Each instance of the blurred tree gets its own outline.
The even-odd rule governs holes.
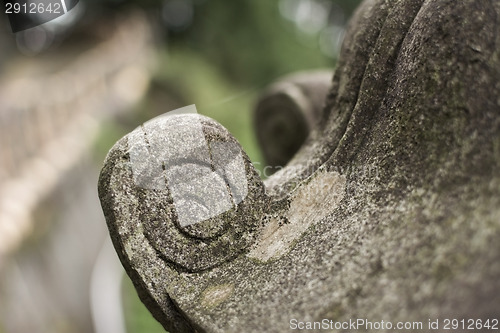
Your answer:
[[[279,8],[288,0],[275,1],[261,0],[242,0],[238,1],[206,0],[194,5],[194,17],[192,25],[186,30],[178,32],[174,31],[169,31],[169,40],[174,48],[180,46],[190,48],[224,71],[229,77],[237,82],[259,85],[265,84],[279,76],[299,69],[323,67],[333,67],[335,60],[322,53],[318,44],[320,30],[308,34],[300,33],[293,22],[285,20]],[[327,18],[339,13],[334,10],[340,10],[343,18],[350,15],[360,0],[321,1],[317,0],[291,0],[289,5],[295,6],[297,16],[314,15],[311,19],[315,20],[314,13],[309,11],[312,5],[320,4],[326,13]],[[346,22],[334,23],[342,24]]]
[[[98,7],[107,12],[134,5],[146,9],[154,20],[158,23],[171,52],[179,50],[188,50],[194,52],[211,64],[218,67],[231,80],[242,85],[262,86],[281,75],[302,69],[334,66],[338,49],[325,53],[320,44],[331,39],[341,40],[342,27],[361,0],[240,0],[236,1],[214,0],[112,0],[103,1],[88,0],[91,7]],[[283,9],[293,11],[287,20],[284,16]],[[337,34],[331,34],[331,27],[337,28]]]

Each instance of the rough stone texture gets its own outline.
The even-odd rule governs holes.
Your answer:
[[[249,226],[244,232],[252,245],[206,269],[194,271],[170,264],[146,239],[142,228],[152,221],[147,218],[150,211],[137,208],[141,201],[131,180],[127,155],[127,138],[120,141],[110,153],[101,176],[100,195],[112,237],[121,259],[144,301],[156,318],[171,332],[287,332],[292,317],[304,322],[328,318],[337,321],[362,318],[374,321],[422,321],[426,330],[428,319],[463,318],[498,319],[500,308],[500,92],[499,25],[500,1],[480,0],[368,0],[363,3],[351,21],[322,119],[287,167],[265,181],[266,195],[261,195],[259,181],[248,177],[252,195],[240,203],[252,207]],[[254,174],[247,162],[246,175]]]

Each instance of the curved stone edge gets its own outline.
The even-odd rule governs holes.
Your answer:
[[[119,221],[126,219],[128,226],[141,224],[130,212],[117,210],[120,199],[113,194],[122,192],[126,195],[132,191],[129,185],[132,179],[131,172],[129,181],[122,182],[123,188],[113,192],[114,187],[121,185],[112,182],[112,177],[115,173],[116,164],[109,161],[117,161],[126,158],[127,144],[127,137],[120,140],[109,152],[100,175],[98,186],[99,195],[113,245],[126,272],[131,279],[140,298],[156,320],[158,320],[167,331],[174,332],[192,332],[196,331],[186,319],[172,301],[166,292],[153,294],[149,284],[155,280],[146,272],[148,278],[144,279],[144,272],[161,271],[165,265],[158,257],[155,250],[148,244],[141,232],[142,239],[134,240],[134,235],[126,232],[127,226],[120,225]],[[137,244],[127,252],[126,244]],[[126,210],[127,205],[119,207]]]
[[[317,169],[329,159],[337,147],[346,130],[357,102],[358,96],[365,74],[365,70],[379,36],[389,14],[391,1],[368,0],[363,2],[353,15],[348,27],[337,66],[318,126],[312,130],[304,144],[294,157],[288,163],[286,168],[279,171],[264,182],[270,194],[276,196],[283,196],[295,188],[302,181],[313,174]],[[372,9],[377,6],[377,10]]]
[[[187,277],[200,275],[208,269],[204,266],[199,266],[203,269],[190,270],[181,264],[166,259],[164,253],[154,245],[146,231],[146,224],[153,219],[155,215],[144,202],[143,192],[153,192],[158,190],[139,188],[133,173],[133,162],[130,156],[132,143],[137,137],[128,135],[115,144],[107,156],[100,176],[98,188],[102,207],[114,246],[127,273],[132,280],[140,298],[153,315],[167,330],[175,332],[203,332],[202,328],[190,321],[176,301],[179,297],[175,290],[185,290]],[[238,218],[242,219],[240,229],[234,237],[239,239],[227,243],[229,256],[223,258],[223,262],[242,256],[249,251],[251,243],[245,248],[238,247],[236,242],[244,238],[254,242],[258,235],[261,225],[260,217],[269,209],[269,199],[265,194],[263,184],[245,152],[241,151],[245,169],[245,176],[248,182],[248,195],[238,205]],[[239,145],[225,128],[206,117],[189,115],[198,118],[203,124],[203,134],[211,142],[224,142]],[[180,256],[186,260],[193,259],[186,254],[193,249],[184,249]],[[210,264],[211,260],[201,260],[201,265]],[[186,234],[186,239],[199,241]],[[219,253],[216,248],[209,253]],[[216,238],[205,242],[217,242]],[[203,256],[203,253],[196,253],[197,257]],[[175,250],[182,251],[182,245]],[[192,289],[185,294],[194,293]],[[156,236],[161,237],[165,235],[161,233]],[[216,269],[210,265],[209,270]],[[143,220],[150,215],[150,219]],[[175,228],[174,223],[169,226]],[[162,244],[167,246],[168,242]]]

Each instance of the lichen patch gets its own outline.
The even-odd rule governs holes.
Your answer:
[[[290,209],[286,212],[284,216],[273,216],[262,232],[259,239],[251,250],[247,255],[251,258],[266,262],[273,259],[277,259],[289,251],[293,246],[296,240],[312,225],[318,222],[330,213],[340,202],[345,194],[345,189],[346,181],[345,177],[336,172],[329,172],[320,170],[294,192],[291,196]],[[280,221],[284,218],[290,222],[280,225]]]
[[[208,288],[202,293],[201,300],[201,306],[208,308],[213,308],[217,306],[225,301],[230,297],[234,290],[234,284],[224,284],[217,286],[212,286]]]

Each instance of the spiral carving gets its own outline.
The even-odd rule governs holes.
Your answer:
[[[116,144],[105,163],[114,166],[120,161],[126,164],[127,168],[115,168],[115,172],[127,174],[119,176],[126,180],[137,205],[132,211],[140,222],[145,237],[164,261],[191,272],[209,269],[238,255],[255,241],[261,213],[257,207],[265,207],[267,199],[264,193],[264,185],[240,145],[228,131],[213,120],[197,114],[168,114],[148,122],[125,137],[126,146],[123,142]],[[112,219],[108,219],[108,223],[117,223]],[[115,191],[111,188],[103,191]]]
[[[332,71],[328,70],[302,72],[282,78],[267,88],[260,98],[255,109],[254,118],[254,126],[260,146],[267,164],[274,167],[282,167],[292,158],[302,145],[311,131],[320,121],[325,99],[331,84]]]

